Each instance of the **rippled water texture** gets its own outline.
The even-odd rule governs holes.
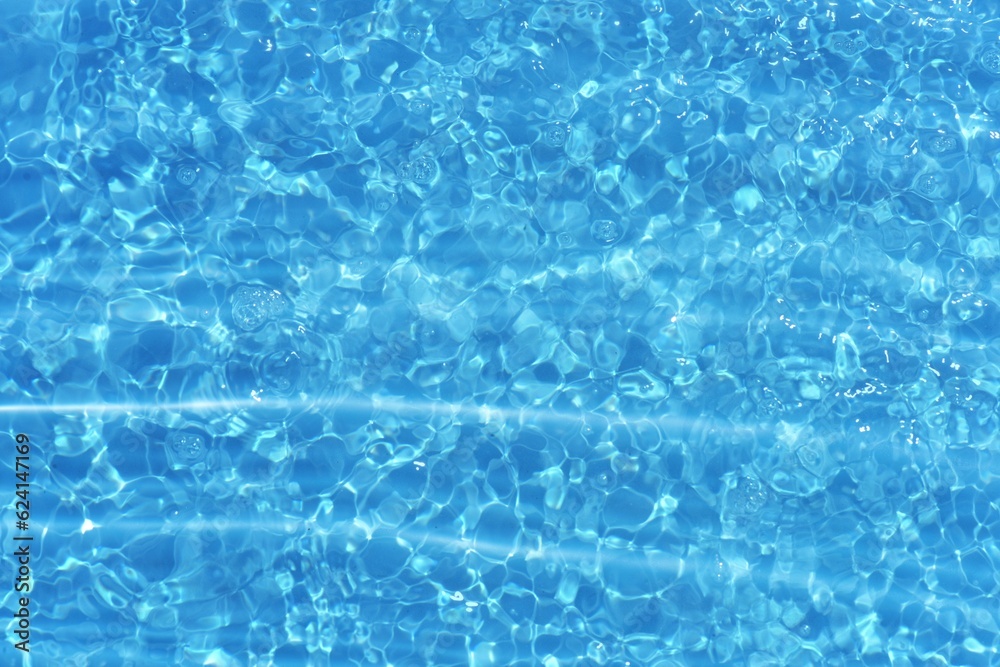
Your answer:
[[[132,2],[0,2],[0,409],[7,433],[32,436],[32,657],[36,665],[381,665],[399,667],[951,666],[1000,666],[998,421],[1000,16],[989,2],[540,1]],[[0,530],[10,548],[14,518],[8,508]],[[15,476],[9,468],[0,491],[13,498]],[[18,661],[7,640],[0,663]]]

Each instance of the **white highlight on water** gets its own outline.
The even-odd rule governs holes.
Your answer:
[[[102,415],[124,413],[132,415],[156,412],[201,412],[246,410],[251,413],[260,410],[274,411],[291,410],[329,413],[333,411],[363,410],[403,417],[425,419],[429,416],[450,417],[460,423],[492,424],[525,423],[562,425],[585,424],[627,424],[631,426],[652,426],[671,429],[715,429],[721,432],[750,431],[759,430],[758,426],[737,425],[704,415],[692,416],[664,414],[647,417],[633,417],[623,414],[615,408],[613,401],[593,409],[582,409],[575,414],[544,407],[502,407],[375,395],[369,398],[357,397],[333,397],[325,399],[268,399],[257,396],[244,399],[199,400],[168,403],[86,403],[0,405],[0,414],[22,415],[35,414],[71,414]]]

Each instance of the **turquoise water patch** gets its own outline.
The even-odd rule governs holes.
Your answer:
[[[950,3],[499,2],[160,2],[8,3],[0,8],[0,405],[5,426],[8,508],[0,523],[7,554],[30,542],[28,589],[3,589],[9,617],[1,662],[49,665],[297,665],[677,667],[688,665],[999,665],[997,424],[1000,249],[996,200],[1000,97],[1000,23],[989,7]]]

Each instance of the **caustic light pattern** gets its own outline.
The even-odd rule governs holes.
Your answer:
[[[1000,24],[990,3],[617,1],[59,2],[0,2],[0,409],[6,433],[32,436],[32,663],[41,665],[380,665],[396,667],[579,667],[1000,665],[998,433]],[[0,664],[15,664],[17,650],[4,642]]]

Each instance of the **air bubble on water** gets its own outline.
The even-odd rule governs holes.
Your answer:
[[[781,412],[785,409],[779,397],[771,389],[765,389],[761,398],[758,403],[758,408],[763,415],[768,416],[772,416]]]
[[[606,219],[595,221],[591,227],[591,234],[594,240],[600,244],[608,246],[613,244],[619,240],[622,236],[623,232],[620,224],[612,220]]]
[[[410,101],[408,107],[411,114],[418,115],[422,115],[427,113],[430,109],[430,104],[428,101],[421,99],[415,99]]]
[[[404,40],[411,43],[419,41],[423,35],[423,31],[413,25],[404,29],[402,35]]]
[[[379,197],[375,202],[375,210],[379,212],[385,212],[392,208],[393,205],[397,202],[398,198],[395,193],[388,193]]]
[[[1000,75],[1000,50],[996,47],[988,47],[981,53],[979,60],[981,67],[987,72],[993,75]]]
[[[718,552],[714,553],[709,562],[709,579],[714,583],[724,583],[729,580],[730,572],[730,568],[728,564]]]
[[[735,513],[742,515],[750,515],[758,513],[766,505],[769,495],[766,487],[758,478],[750,476],[743,476],[738,481],[735,487],[730,491],[731,495],[730,504]]]
[[[849,39],[840,40],[834,43],[834,47],[842,54],[848,56],[852,56],[857,54],[861,50],[863,43],[858,40],[847,38]]]
[[[917,178],[916,185],[917,191],[926,196],[932,196],[936,192],[937,186],[937,178],[932,174],[925,174]]]
[[[820,469],[823,463],[823,459],[821,453],[818,448],[812,445],[804,445],[796,451],[799,461],[803,467],[811,472],[815,472]]]
[[[185,186],[190,186],[197,180],[197,170],[190,166],[182,166],[177,172],[176,177],[179,183]]]
[[[447,344],[450,339],[446,325],[443,322],[426,319],[421,319],[413,325],[413,333],[414,337],[420,344],[425,353],[428,351],[438,349]]]
[[[260,328],[264,323],[280,314],[286,305],[284,299],[279,291],[266,288],[262,286],[253,286],[243,285],[237,289],[232,299],[232,316],[235,323],[238,327],[246,331],[252,331]]]
[[[560,147],[564,145],[567,139],[567,129],[562,123],[553,123],[546,127],[544,134],[545,143],[552,147]]]
[[[282,395],[287,395],[293,392],[298,386],[303,367],[302,360],[296,352],[279,351],[271,353],[263,359],[260,368],[260,377],[267,387]]]
[[[422,157],[413,161],[402,164],[400,168],[400,175],[403,180],[407,180],[422,184],[430,183],[436,175],[437,171],[437,167],[433,160],[426,157]]]
[[[205,444],[205,439],[200,435],[188,432],[174,431],[169,434],[166,439],[166,444],[168,448],[177,459],[186,463],[193,463],[199,461],[204,458],[206,449]]]
[[[949,152],[955,149],[957,145],[957,140],[952,136],[940,134],[942,135],[935,135],[930,142],[930,148],[932,152],[940,154]]]

